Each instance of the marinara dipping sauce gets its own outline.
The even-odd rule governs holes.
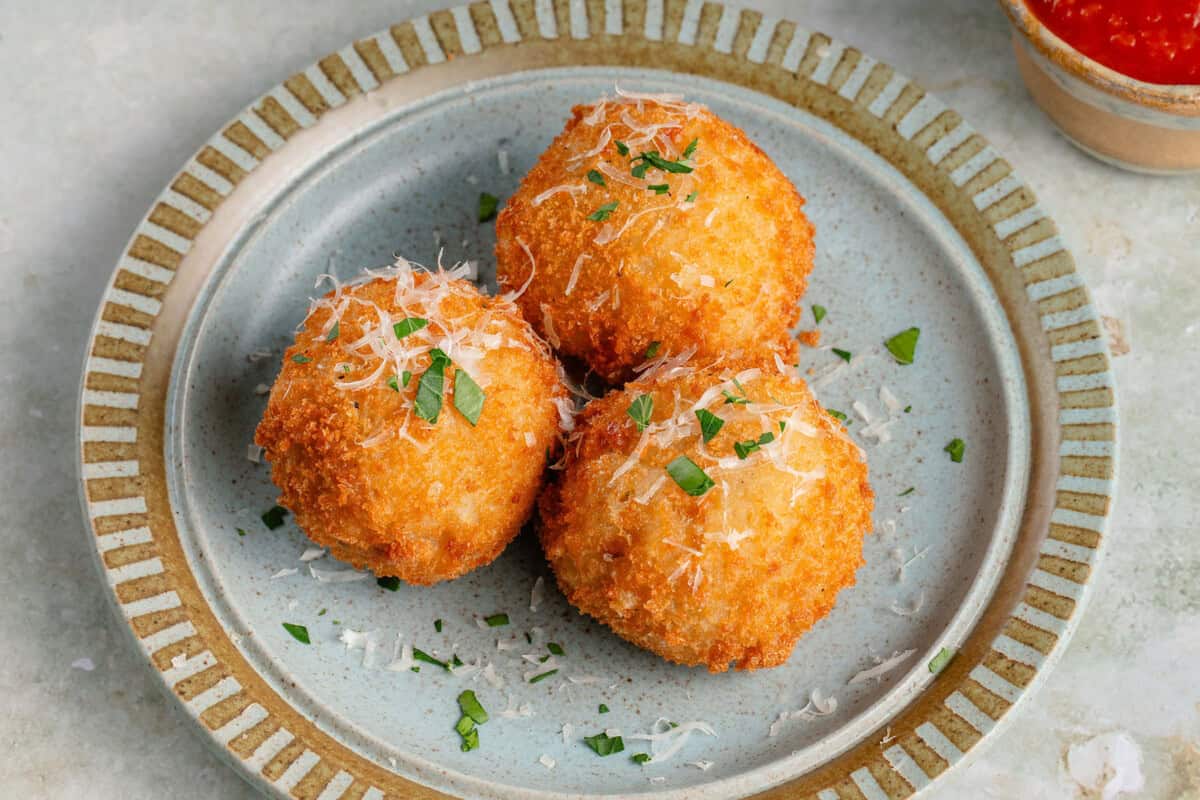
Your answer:
[[[1118,72],[1141,81],[1159,84],[1200,84],[1200,0],[1026,0],[1028,6],[1044,25],[1077,50],[1094,60]]]

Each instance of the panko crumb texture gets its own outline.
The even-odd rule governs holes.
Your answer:
[[[499,285],[513,292],[528,321],[562,353],[584,359],[599,376],[614,384],[630,379],[652,341],[671,354],[695,345],[700,362],[756,357],[768,364],[776,353],[788,363],[796,363],[796,344],[789,336],[813,261],[813,228],[802,210],[804,200],[774,162],[741,131],[701,106],[672,96],[625,94],[574,108],[573,115],[506,204],[496,223]]]
[[[862,538],[870,530],[873,501],[865,459],[839,423],[820,407],[803,381],[766,368],[691,369],[665,360],[653,374],[589,404],[579,415],[576,431],[566,446],[565,471],[540,497],[541,541],[562,590],[573,604],[631,642],[683,665],[704,665],[711,671],[773,667],[786,661],[799,637],[833,608],[839,591],[853,584],[862,559]],[[712,485],[700,497],[689,494],[664,468],[683,455],[706,473]],[[629,410],[636,400],[645,409],[644,395],[653,403],[648,424],[642,432]],[[721,420],[720,429],[704,443],[701,408]]]
[[[570,419],[570,404],[552,356],[508,300],[486,297],[462,277],[466,269],[426,273],[401,262],[396,268],[375,272],[366,282],[339,287],[314,303],[292,346],[288,348],[255,437],[270,462],[281,505],[291,510],[301,530],[339,559],[417,585],[455,578],[496,558],[530,516],[548,459],[559,447],[560,421]],[[446,355],[440,408],[433,423],[415,413],[420,383],[438,352]],[[458,371],[464,371],[483,389],[484,401],[474,425],[455,405]]]

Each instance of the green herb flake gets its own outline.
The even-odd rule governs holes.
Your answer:
[[[648,185],[646,188],[655,192],[656,195],[660,195],[668,193],[670,188],[669,184],[658,184]]]
[[[734,281],[734,279],[729,279],[723,284],[723,288],[728,288]]]
[[[309,357],[302,354],[296,354],[292,356],[292,361],[297,364],[305,364],[311,362],[312,358]]]
[[[415,401],[415,411],[418,417],[427,421],[432,424],[436,424],[442,406],[444,387],[444,369],[449,360],[441,350],[435,348],[431,353],[431,362],[430,366],[421,377],[418,386]]]
[[[698,196],[698,191],[693,191],[685,198],[685,202],[690,203],[695,203]]]
[[[584,737],[585,744],[601,757],[624,751],[624,744],[621,736],[610,737],[605,731],[592,736]]]
[[[682,154],[682,159],[686,160],[691,158],[697,150],[698,144],[698,138],[694,138],[685,148]]]
[[[379,587],[389,591],[397,592],[400,587],[400,578],[393,576],[388,576],[386,577],[378,577],[376,582]]]
[[[478,207],[478,223],[484,223],[490,221],[496,214],[499,203],[499,198],[487,192],[481,192],[479,196]]]
[[[725,399],[725,404],[730,404],[745,405],[749,402],[748,398],[738,396],[727,390],[722,390],[722,393]]]
[[[954,438],[943,448],[950,456],[952,462],[957,463],[962,463],[965,450],[965,444],[963,440],[959,438]]]
[[[919,338],[920,328],[912,327],[895,335],[885,342],[886,347],[898,363],[904,365],[909,365],[913,363],[917,344]]]
[[[651,760],[651,756],[646,753],[642,752],[631,755],[631,760],[635,763],[640,765],[648,762]]]
[[[692,496],[701,496],[715,485],[714,481],[694,462],[685,455],[680,455],[666,466],[666,471],[679,487]]]
[[[910,487],[905,490],[897,495],[899,497],[905,497],[911,494],[915,491],[915,487]]]
[[[305,626],[291,623],[282,623],[283,628],[296,640],[301,643],[307,645],[311,643],[308,630]]]
[[[237,531],[238,536],[245,536],[247,535],[245,530],[241,528],[236,528],[236,533]]]
[[[478,749],[479,745],[478,729],[474,729],[462,737],[461,750],[464,752],[469,752],[473,750]]]
[[[436,619],[434,622],[435,631],[439,633],[443,630],[443,619]]]
[[[651,151],[647,152],[643,152],[640,157],[644,163],[665,172],[679,174],[691,173],[693,168],[679,161],[672,161],[665,159],[656,151]]]
[[[458,720],[455,725],[455,730],[460,736],[465,737],[475,730],[476,726],[475,722],[468,715],[464,714]]]
[[[619,154],[623,156],[628,156],[630,151],[628,147],[623,141],[617,140],[615,142],[616,148]]]
[[[844,423],[846,423],[848,419],[847,415],[839,410],[833,409],[826,409],[826,412],[831,416],[835,418]]]
[[[455,653],[451,660],[451,665],[455,667],[459,667],[463,666],[463,663],[459,657]]]
[[[786,430],[786,426],[787,422],[786,420],[783,420],[779,421],[779,427],[781,434]]]
[[[454,406],[472,426],[475,426],[481,414],[486,395],[479,385],[463,369],[459,368],[455,370],[454,391]]]
[[[284,518],[289,514],[288,510],[280,506],[276,505],[265,512],[261,515],[261,520],[269,530],[274,530],[280,527],[284,524]]]
[[[485,618],[485,623],[490,627],[496,627],[507,626],[509,623],[509,616],[505,613],[497,613]]]
[[[656,340],[650,343],[645,352],[645,357],[647,360],[652,359],[657,355],[661,347],[661,342]]]
[[[419,673],[421,670],[420,666],[412,666],[411,668],[410,666],[410,671],[415,673]]]
[[[401,377],[401,386],[407,387],[411,381],[412,376],[412,372],[408,370],[403,370]]]
[[[706,444],[714,438],[726,422],[720,417],[710,412],[706,409],[698,409],[695,413],[701,425],[702,439]]]
[[[852,353],[849,351],[837,348],[832,348],[832,352],[846,362],[850,364],[852,357]]]
[[[532,644],[532,637],[530,633],[525,631],[524,636],[528,644]]]
[[[397,339],[402,339],[411,334],[426,327],[428,323],[427,319],[416,317],[406,317],[393,325],[394,333]]]
[[[317,616],[324,616],[327,612],[327,608],[323,608],[318,612]]]
[[[457,701],[462,712],[465,716],[471,719],[474,723],[481,724],[488,722],[489,715],[478,700],[475,694],[472,690],[466,690],[459,694]]]
[[[587,174],[587,179],[591,182],[602,186],[606,186],[605,178],[602,173],[594,169],[590,169]]]
[[[413,647],[413,659],[441,667],[441,668],[448,671],[450,667],[448,663],[436,658],[420,649]]]
[[[939,651],[929,662],[928,667],[930,673],[936,674],[943,670],[956,654],[955,649],[943,647]]]
[[[912,407],[912,405],[908,405],[903,409],[904,413],[911,413]]]
[[[634,165],[631,170],[632,176],[639,179],[644,179],[649,167],[648,163],[642,162]]]
[[[543,655],[538,659],[538,663],[545,663],[549,660],[551,656],[549,655]]]
[[[553,669],[534,676],[527,681],[531,684],[537,683],[558,673],[559,669]]]
[[[601,703],[598,707],[598,714],[606,714],[610,711],[609,707],[605,704]]]
[[[386,385],[394,391],[398,393],[400,390],[400,386],[398,376],[392,375],[386,380]]]
[[[565,652],[561,645],[552,641],[547,644],[547,648],[551,654],[559,656],[563,656]]]
[[[826,308],[820,305],[812,305],[812,311],[816,324],[820,324],[826,316],[827,312]]]
[[[340,331],[340,321],[335,322],[327,335],[326,340],[328,342],[333,342],[338,338]]]
[[[734,450],[739,459],[744,460],[752,453],[759,450],[762,446],[768,444],[774,440],[774,434],[770,432],[765,432],[756,440],[750,440],[734,443]]]
[[[608,219],[611,214],[619,206],[619,201],[612,201],[602,205],[595,211],[588,215],[587,218],[592,221],[604,221]]]
[[[627,414],[635,423],[639,432],[644,430],[650,423],[653,410],[653,397],[648,394],[642,394],[635,399],[627,409]]]

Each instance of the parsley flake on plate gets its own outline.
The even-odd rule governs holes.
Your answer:
[[[308,630],[305,626],[291,623],[282,623],[283,628],[296,640],[303,644],[311,644]]]
[[[559,669],[554,669],[541,673],[530,678],[528,682],[531,684],[537,683],[558,673]]]
[[[478,724],[483,724],[489,721],[489,715],[478,700],[473,690],[464,690],[458,697],[458,704],[463,714],[468,717],[474,722]]]
[[[280,527],[284,524],[284,517],[288,515],[288,510],[280,506],[276,505],[271,508],[262,514],[261,518],[263,522],[269,530],[274,530]]]
[[[377,577],[377,584],[379,587],[392,592],[398,591],[400,587],[400,578],[393,576],[389,576],[385,577]]]
[[[485,623],[490,627],[496,627],[507,626],[509,623],[509,616],[505,613],[496,613],[485,618]]]
[[[961,463],[963,459],[965,450],[965,444],[963,440],[959,438],[954,438],[943,448],[950,456],[952,462],[957,463]]]
[[[849,351],[837,348],[832,348],[832,352],[847,363],[850,363],[852,358],[852,353]]]
[[[953,659],[956,653],[955,649],[943,647],[939,651],[929,662],[928,666],[929,672],[935,674],[943,670],[948,663]]]
[[[847,422],[848,418],[846,414],[838,410],[834,409],[826,409],[826,412],[831,416],[835,418],[844,423]]]
[[[610,737],[605,731],[592,736],[584,737],[584,742],[597,754],[601,756],[606,756],[624,751],[624,744],[622,738],[619,736]]]
[[[820,305],[812,305],[812,311],[816,324],[820,324],[826,316],[827,312],[826,308]]]
[[[440,660],[414,646],[413,651],[413,658],[442,668],[447,671],[451,668],[447,662]]]
[[[489,193],[483,192],[479,194],[478,211],[478,222],[483,223],[492,219],[496,214],[499,202],[499,198]]]
[[[563,656],[565,652],[561,645],[552,641],[547,644],[547,648],[551,654],[559,656]]]
[[[920,328],[912,327],[895,335],[885,342],[886,347],[898,363],[904,365],[909,365],[913,363],[917,344],[919,338]]]

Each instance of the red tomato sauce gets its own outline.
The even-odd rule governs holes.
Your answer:
[[[1028,6],[1048,28],[1076,49],[1094,60],[1123,74],[1142,81],[1159,84],[1200,84],[1200,0],[1026,0]]]

